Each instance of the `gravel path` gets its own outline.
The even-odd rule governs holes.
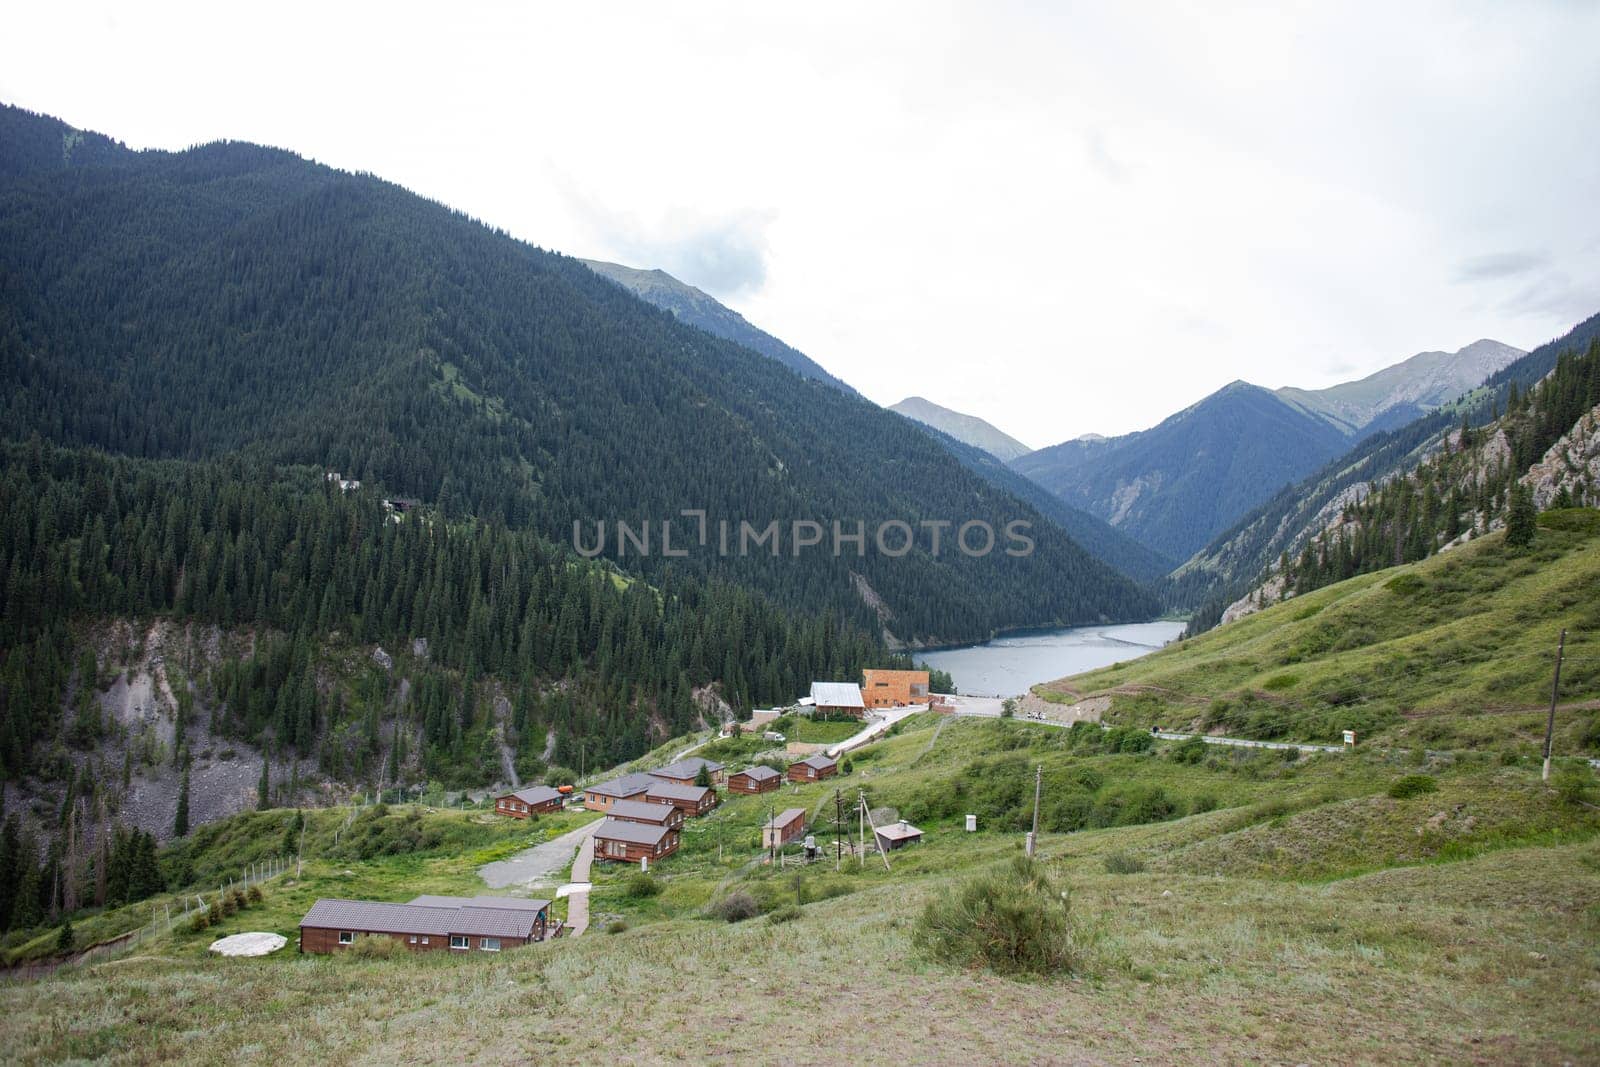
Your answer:
[[[566,869],[573,863],[575,853],[585,842],[590,840],[601,822],[597,820],[545,843],[532,847],[506,859],[486,864],[478,872],[488,886],[495,889],[566,881]],[[585,867],[583,880],[587,881],[587,867]]]

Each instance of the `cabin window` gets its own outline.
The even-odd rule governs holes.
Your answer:
[[[501,942],[499,938],[484,937],[480,939],[480,950],[485,951],[496,952],[500,951],[501,946]]]
[[[348,931],[340,931],[338,937],[338,943],[344,945],[354,944],[353,943],[355,937],[354,932]]]
[[[421,945],[429,945],[429,937],[425,936],[421,938]]]
[[[418,943],[418,938],[414,935],[409,938],[409,943],[414,945]]]
[[[463,935],[451,935],[450,940],[450,949],[470,949],[470,938]]]

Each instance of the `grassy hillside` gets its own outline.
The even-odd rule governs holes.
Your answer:
[[[1535,767],[1479,758],[1413,760],[1374,751],[1283,759],[1279,754],[1148,743],[1148,735],[922,717],[857,756],[838,788],[850,798],[863,789],[878,816],[914,816],[929,838],[892,859],[775,871],[760,865],[753,835],[769,806],[831,810],[834,783],[733,800],[689,827],[682,850],[655,869],[652,895],[638,891],[631,870],[598,869],[590,935],[514,952],[383,959],[278,957],[229,961],[206,958],[205,936],[181,932],[138,953],[0,989],[0,1056],[12,1062],[270,1059],[283,1062],[625,1058],[632,1062],[734,1057],[750,1062],[851,1058],[891,1041],[904,1062],[1178,1060],[1218,1053],[1280,1061],[1394,1062],[1593,1059],[1600,1050],[1580,989],[1600,960],[1600,822],[1595,811],[1539,784]],[[1068,888],[1082,962],[1077,975],[1022,982],[932,964],[916,953],[910,936],[920,910],[964,879],[1016,856],[1035,765],[1044,765],[1046,807],[1087,796],[1097,826],[1041,836],[1042,862]],[[419,891],[471,891],[470,865],[559,827],[534,824],[416,857],[319,858],[299,885],[269,885],[266,903],[217,930],[277,929],[288,934],[310,897],[335,893],[400,899]],[[708,916],[706,904],[747,892],[766,916],[732,924]],[[1157,790],[1172,802],[1150,822],[1109,801]],[[252,816],[202,849],[261,836],[248,820],[282,819],[282,812]],[[474,835],[482,815],[423,814]],[[980,812],[980,833],[961,832],[964,811]],[[953,791],[961,798],[950,815],[933,798]],[[1419,774],[1433,787],[1394,788]]]
[[[1542,742],[1558,633],[1569,630],[1557,725],[1557,752],[1600,755],[1600,520],[1593,510],[1546,513],[1531,549],[1511,550],[1497,533],[1417,564],[1364,575],[1288,601],[1147,657],[1039,687],[1039,694],[1061,702],[1103,692],[1113,696],[1109,721],[1255,737],[1337,742],[1343,729],[1357,729],[1364,739],[1386,743],[1530,752]]]

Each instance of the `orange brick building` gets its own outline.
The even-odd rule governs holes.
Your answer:
[[[863,673],[862,694],[866,706],[870,708],[889,708],[928,703],[929,698],[929,672],[923,671],[865,669]]]

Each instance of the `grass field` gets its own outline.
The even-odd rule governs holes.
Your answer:
[[[1556,751],[1600,756],[1600,539],[1592,522],[1569,529],[1541,528],[1531,551],[1509,551],[1497,533],[1423,562],[1363,576],[1307,594],[1140,659],[1038,687],[1039,694],[1062,702],[1104,693],[1113,696],[1107,721],[1224,733],[1237,736],[1337,742],[1345,729],[1355,729],[1363,740],[1440,749],[1483,749],[1531,754],[1542,744],[1558,635],[1569,630],[1560,694]]]

